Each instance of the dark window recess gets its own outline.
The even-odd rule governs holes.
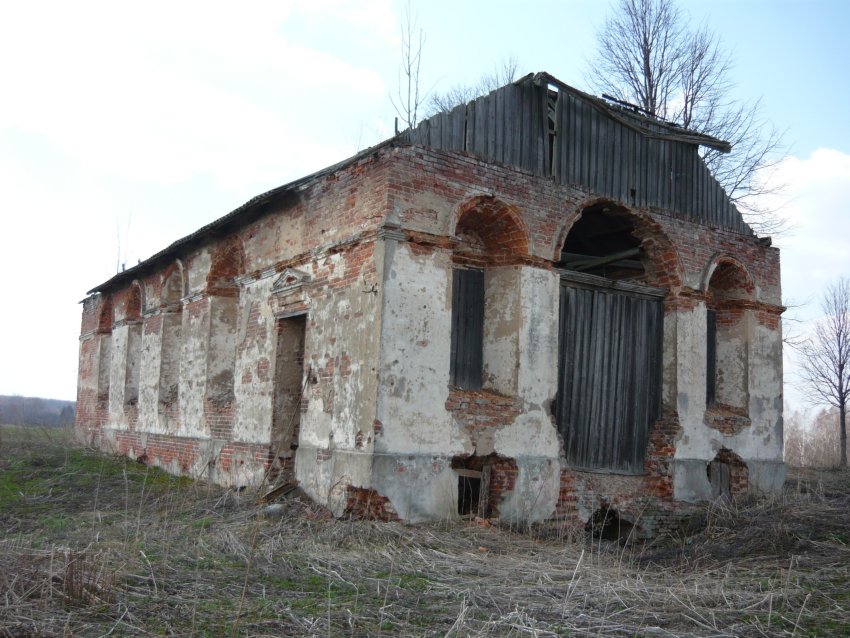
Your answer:
[[[588,289],[562,285],[559,360],[559,387],[556,415],[558,426],[564,440],[566,461],[574,467],[594,470],[601,469],[631,474],[643,474],[645,453],[650,427],[660,416],[663,324],[663,307],[660,299],[596,289]]]
[[[731,499],[731,493],[730,468],[726,462],[714,460],[708,466],[707,473],[711,488],[711,495],[712,499],[717,499],[722,498]]]
[[[481,473],[468,471],[459,474],[458,479],[458,514],[462,516],[477,514],[479,509],[481,494]]]
[[[484,303],[484,272],[475,270],[455,269],[453,273],[452,298],[452,317],[450,381],[453,386],[466,389],[480,389],[482,385]]]
[[[716,400],[716,377],[717,355],[717,323],[716,319],[717,315],[716,311],[709,309],[707,313],[706,338],[706,403],[710,406],[714,404]]]

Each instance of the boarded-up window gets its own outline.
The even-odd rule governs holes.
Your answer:
[[[559,430],[563,437],[567,462],[575,468],[602,469],[632,474],[642,474],[649,429],[660,413],[661,391],[663,308],[661,298],[620,290],[562,285],[559,364],[559,389],[556,413]]]
[[[707,323],[706,328],[706,402],[709,406],[714,405],[716,398],[717,347],[717,314],[715,310],[708,309],[706,319]]]
[[[484,272],[476,270],[456,269],[453,272],[452,297],[452,319],[450,381],[453,386],[468,389],[480,389],[482,384],[484,301]]]

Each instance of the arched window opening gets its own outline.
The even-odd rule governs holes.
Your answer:
[[[565,239],[558,266],[561,270],[559,344],[559,383],[555,413],[567,463],[576,468],[642,474],[650,430],[661,414],[663,327],[665,290],[647,285],[675,281],[679,274],[663,272],[662,246],[669,250],[669,243],[661,234],[621,207],[600,203],[584,209]],[[651,253],[643,249],[645,245],[654,247]]]
[[[142,345],[142,326],[141,317],[142,303],[141,288],[137,281],[131,285],[127,298],[125,316],[125,323],[127,327],[126,360],[124,395],[124,405],[129,406],[134,406],[138,403],[140,380]]]
[[[641,247],[641,242],[635,234],[634,217],[621,207],[603,203],[592,206],[584,210],[571,229],[562,249],[558,268],[599,276],[614,280],[646,281],[645,256]]]
[[[111,296],[107,296],[102,302],[98,323],[99,344],[98,363],[98,375],[97,396],[99,404],[105,407],[108,403],[109,398],[111,374],[112,338],[112,328],[114,320],[112,300]]]
[[[736,263],[730,260],[722,260],[714,268],[707,287],[706,304],[706,404],[710,408],[742,416],[748,415],[749,393],[749,316],[753,287],[743,269]]]
[[[234,395],[234,375],[236,359],[236,340],[239,300],[239,289],[234,278],[243,273],[245,260],[241,239],[237,236],[229,239],[214,248],[209,272],[207,278],[207,287],[210,321],[207,348],[207,366],[206,399],[219,407],[232,402]]]
[[[707,466],[706,470],[711,490],[711,496],[712,500],[723,499],[729,500],[746,494],[748,490],[748,467],[741,457],[727,448],[722,448]]]
[[[165,278],[162,285],[161,300],[162,326],[159,389],[159,398],[161,410],[167,410],[176,404],[178,394],[182,348],[182,308],[183,286],[181,270],[177,264]]]
[[[450,385],[466,390],[489,389],[506,394],[515,393],[517,381],[518,334],[514,312],[519,305],[520,273],[516,266],[528,258],[528,241],[517,211],[492,197],[479,197],[462,207],[455,231],[454,268],[452,274],[452,304]]]

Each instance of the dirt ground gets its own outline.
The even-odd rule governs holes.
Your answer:
[[[291,494],[269,506],[257,504],[257,493],[231,491],[169,476],[148,467],[75,447],[68,431],[0,427],[0,638],[31,636],[678,636],[850,636],[850,472],[793,470],[781,498],[707,507],[705,528],[693,535],[624,545],[592,538],[554,525],[522,530],[473,521],[414,526],[329,519],[323,510]]]

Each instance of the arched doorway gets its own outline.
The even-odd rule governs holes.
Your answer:
[[[566,460],[574,468],[642,474],[650,427],[660,417],[661,405],[663,324],[663,301],[666,291],[657,286],[670,278],[661,274],[660,261],[655,254],[668,241],[662,236],[649,237],[647,223],[620,207],[603,203],[585,208],[565,239],[558,267],[561,275],[559,345],[559,379],[556,421],[563,440]]]

